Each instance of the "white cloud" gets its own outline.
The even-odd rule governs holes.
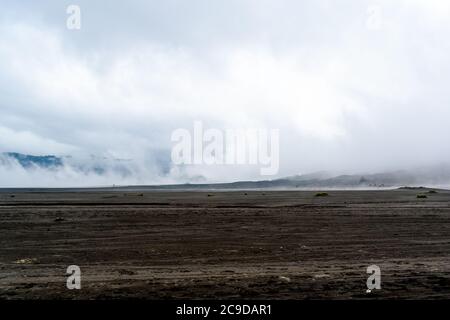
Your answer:
[[[82,16],[100,18],[83,22],[80,34],[71,33],[57,24],[54,5],[43,5],[41,22],[29,17],[17,20],[5,19],[0,25],[0,78],[1,92],[0,151],[17,151],[40,154],[92,153],[122,158],[132,158],[146,167],[148,158],[170,148],[170,132],[179,127],[191,128],[194,120],[203,120],[206,125],[220,129],[258,127],[281,129],[281,175],[324,169],[347,170],[375,170],[444,161],[450,154],[441,147],[450,130],[450,99],[446,85],[450,79],[447,72],[450,68],[449,46],[443,40],[449,37],[449,23],[444,14],[450,7],[441,1],[414,1],[405,2],[377,1],[348,2],[348,6],[338,6],[332,1],[308,2],[267,2],[267,6],[251,1],[216,6],[213,19],[206,13],[186,11],[177,24],[170,26],[154,12],[165,12],[169,20],[174,12],[164,11],[163,4],[152,3],[153,11],[143,9],[140,2],[132,3],[130,11],[133,17],[125,17],[122,10],[112,8],[111,16],[123,29],[111,25],[111,31],[101,25],[108,22],[97,7],[81,2],[82,11],[92,9]],[[260,178],[253,169],[197,167],[186,169],[193,175],[204,175],[213,181]],[[367,7],[378,4],[382,9],[380,30],[366,29]],[[147,30],[159,23],[160,30],[153,28],[147,34],[135,29],[132,21],[143,18],[136,12],[148,12],[150,18],[142,20],[142,29]],[[140,182],[151,183],[159,177],[150,169]],[[229,21],[228,12],[234,12],[240,8],[237,21]],[[181,179],[179,174],[173,169],[173,179]],[[103,38],[95,43],[100,30]],[[190,15],[197,17],[195,23],[191,23]],[[220,28],[216,20],[226,24]],[[116,36],[124,43],[116,44]]]

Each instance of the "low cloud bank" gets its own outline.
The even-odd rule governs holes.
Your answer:
[[[163,166],[158,166],[154,163],[144,166],[132,160],[126,160],[91,156],[87,158],[76,158],[69,156],[62,157],[48,156],[34,156],[11,153],[4,153],[0,155],[0,187],[102,187],[116,185],[126,185],[163,184],[173,182],[169,177],[169,174]]]
[[[166,162],[156,159],[149,160],[145,163],[139,161],[96,156],[82,157],[65,156],[59,157],[50,155],[42,156],[36,156],[17,153],[0,153],[0,188],[41,187],[108,187],[115,186],[184,184],[189,183],[191,188],[196,188],[195,184],[219,183],[224,181],[236,183],[230,184],[225,183],[214,186],[218,188],[270,188],[293,189],[316,189],[320,188],[341,189],[364,189],[402,187],[402,186],[417,187],[422,186],[438,188],[450,188],[450,164],[444,164],[378,173],[364,173],[342,174],[327,172],[320,172],[269,180],[249,181],[227,179],[214,173],[221,172],[216,167],[200,166],[171,166]],[[250,169],[246,166],[235,166],[236,171],[240,170],[243,175],[248,174]]]

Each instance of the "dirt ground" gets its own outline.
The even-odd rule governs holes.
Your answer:
[[[300,191],[262,191],[204,192],[121,190],[95,191],[48,191],[0,190],[0,299],[114,299],[129,298],[162,299],[191,298],[234,299],[348,299],[407,298],[450,299],[450,191],[432,193],[427,190],[353,191],[328,191],[329,196],[315,197],[316,192]],[[381,289],[366,294],[367,267],[374,264],[381,268]],[[81,269],[81,290],[67,290],[66,285],[66,267],[77,264]],[[417,193],[426,194],[427,198],[417,199]]]

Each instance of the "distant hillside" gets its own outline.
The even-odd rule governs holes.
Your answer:
[[[86,159],[81,160],[68,156],[60,157],[52,155],[46,155],[40,156],[24,154],[13,152],[0,153],[0,165],[6,165],[11,164],[11,161],[16,162],[24,169],[31,169],[35,168],[54,171],[65,167],[69,168],[75,172],[79,172],[85,174],[90,173],[94,173],[98,175],[102,175],[112,171],[121,176],[128,176],[133,174],[126,160],[114,159],[110,159],[103,157],[99,157],[91,156]]]
[[[260,189],[320,189],[333,188],[340,189],[375,188],[387,188],[407,186],[414,187],[424,186],[437,187],[450,187],[450,165],[440,165],[428,167],[418,168],[412,170],[401,170],[389,172],[372,174],[354,174],[333,176],[331,173],[323,172],[292,176],[279,179],[255,181],[239,181],[231,183],[222,183],[206,184],[194,183],[167,185],[148,185],[144,188],[155,189]],[[143,168],[131,160],[123,160],[92,156],[82,159],[75,159],[70,156],[60,157],[49,155],[38,156],[9,152],[0,154],[0,166],[20,165],[23,169],[32,171],[37,168],[42,170],[45,176],[54,172],[64,169],[76,173],[80,173],[84,175],[92,173],[100,177],[114,174],[116,185],[126,185],[125,178],[140,176]],[[169,168],[164,168],[163,174],[167,174]]]
[[[17,161],[22,167],[27,168],[36,167],[45,168],[49,169],[50,168],[62,167],[63,163],[61,158],[52,155],[38,156],[28,155],[17,153],[11,152],[3,153],[4,156],[11,158]]]
[[[252,181],[241,181],[230,183],[204,184],[189,184],[177,185],[155,186],[151,188],[176,189],[280,189],[320,189],[333,188],[340,189],[375,188],[389,188],[407,186],[415,187],[424,186],[438,186],[442,187],[450,186],[450,166],[444,165],[424,168],[412,170],[403,170],[384,173],[371,174],[339,175],[334,177],[322,172],[314,174],[301,175],[272,180]]]

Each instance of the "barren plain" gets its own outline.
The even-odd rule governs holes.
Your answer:
[[[313,191],[163,191],[115,188],[94,190],[44,190],[4,189],[0,191],[0,299],[121,299],[125,298],[154,299],[377,299],[446,299],[450,298],[450,192],[442,190],[414,189],[359,191],[327,191],[328,196],[317,196]],[[374,264],[381,268],[381,289],[366,294],[367,267]],[[81,270],[81,290],[67,290],[66,285],[68,265],[78,265]]]

